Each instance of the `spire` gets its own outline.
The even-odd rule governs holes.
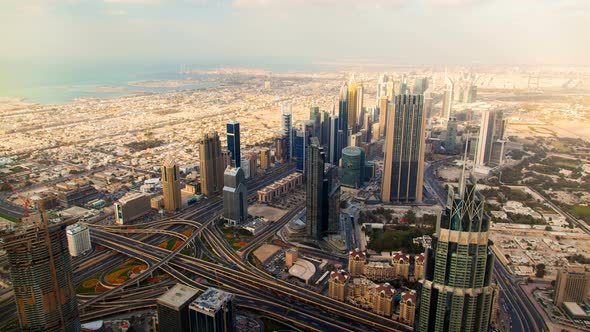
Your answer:
[[[470,132],[467,132],[467,137],[466,141],[464,154],[463,159],[463,165],[459,184],[460,196],[462,198],[464,194],[465,190],[466,176],[466,165],[468,158],[468,148],[469,144]]]

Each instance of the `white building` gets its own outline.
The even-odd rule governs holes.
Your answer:
[[[70,255],[75,257],[84,253],[90,250],[91,248],[90,234],[87,226],[78,223],[66,227],[66,233]]]

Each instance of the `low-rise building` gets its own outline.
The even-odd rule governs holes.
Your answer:
[[[129,193],[123,197],[119,199],[119,201],[115,203],[115,215],[117,224],[123,225],[144,215],[150,212],[151,204],[150,197],[144,193],[137,192],[135,193]]]

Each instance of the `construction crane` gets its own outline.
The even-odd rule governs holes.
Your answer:
[[[16,196],[22,201],[24,210],[23,217],[27,217],[29,215],[28,210],[29,206],[31,206],[31,201],[30,196],[28,193],[26,197],[25,197],[18,192],[6,178],[2,178],[2,181],[9,186],[9,187]]]

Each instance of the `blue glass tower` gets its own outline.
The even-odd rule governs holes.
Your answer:
[[[227,145],[231,155],[231,162],[232,166],[237,167],[241,167],[240,139],[240,133],[239,122],[234,120],[227,123]]]

